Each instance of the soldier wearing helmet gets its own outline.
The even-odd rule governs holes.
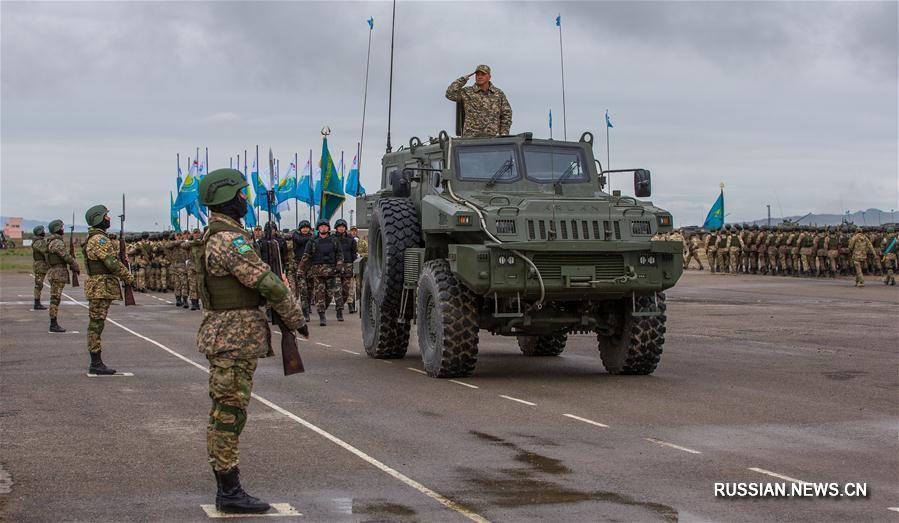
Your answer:
[[[348,309],[350,313],[355,313],[355,295],[352,288],[353,278],[353,263],[357,256],[357,245],[355,240],[347,231],[348,223],[343,219],[338,219],[335,224],[336,239],[344,262],[339,270],[337,275],[339,279],[340,287],[339,296],[336,297],[337,317],[338,321],[343,321],[343,316],[342,314],[344,303],[348,303]]]
[[[864,282],[863,267],[867,260],[869,253],[874,253],[874,248],[870,240],[861,227],[857,227],[855,233],[849,241],[848,246],[851,253],[852,260],[855,271],[855,287],[864,287]]]
[[[330,225],[328,220],[322,219],[317,222],[318,235],[307,243],[301,262],[300,271],[308,271],[314,280],[314,296],[321,326],[327,326],[326,312],[330,299],[328,291],[328,281],[337,275],[338,271],[342,269],[344,261],[336,240],[330,233]],[[341,310],[338,317],[342,317]]]
[[[101,338],[109,308],[113,300],[122,300],[121,281],[131,285],[134,279],[127,267],[121,263],[118,257],[118,246],[109,239],[106,232],[110,225],[108,210],[104,205],[95,205],[86,211],[85,220],[89,226],[88,237],[82,246],[82,251],[88,276],[84,286],[84,292],[89,304],[89,323],[87,329],[88,348],[91,358],[89,373],[96,374],[115,374],[115,370],[106,367],[101,358],[102,347]]]
[[[200,310],[196,266],[195,260],[198,255],[203,242],[200,230],[196,227],[191,233],[189,238],[190,250],[190,255],[187,262],[188,291],[190,302],[190,310]]]
[[[261,306],[267,302],[289,328],[308,337],[308,332],[300,310],[286,284],[260,258],[253,246],[252,238],[243,227],[241,221],[246,213],[246,197],[241,189],[248,185],[241,172],[233,169],[219,169],[210,173],[200,181],[198,191],[200,202],[211,210],[208,229],[196,257],[199,292],[205,312],[197,337],[199,351],[206,356],[209,363],[209,395],[212,401],[207,428],[207,453],[217,482],[216,509],[228,513],[260,513],[268,510],[270,505],[246,493],[241,486],[239,474],[239,437],[247,419],[246,409],[249,402],[258,358],[273,355],[270,328]]]
[[[305,252],[306,246],[313,237],[311,230],[311,223],[307,220],[303,220],[299,222],[297,230],[293,232],[292,237],[293,256],[297,267],[294,276],[295,280],[294,285],[294,296],[301,302],[304,318],[309,322],[311,297],[310,290],[312,287],[309,274],[304,270],[301,269],[301,260]]]
[[[50,234],[46,244],[47,254],[47,262],[49,266],[47,278],[50,283],[49,332],[54,333],[61,333],[66,331],[57,322],[58,311],[64,285],[70,283],[69,267],[75,274],[81,271],[74,257],[67,249],[64,238],[64,225],[62,221],[57,219],[50,222],[48,227]]]
[[[34,280],[34,290],[33,297],[34,299],[33,310],[46,310],[46,307],[41,304],[41,296],[46,276],[49,269],[47,261],[48,254],[44,226],[39,225],[33,228],[34,239],[32,243],[33,268]]]
[[[897,250],[899,250],[899,241],[892,227],[887,227],[884,232],[882,244],[884,244],[882,262],[885,272],[883,281],[885,285],[890,285],[895,286],[895,272],[897,265]]]

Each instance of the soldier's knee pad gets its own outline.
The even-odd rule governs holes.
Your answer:
[[[222,432],[227,432],[239,435],[244,427],[247,419],[246,410],[237,407],[226,405],[213,400],[213,410],[210,421],[213,429]],[[234,422],[226,422],[221,419],[223,413],[234,417]]]

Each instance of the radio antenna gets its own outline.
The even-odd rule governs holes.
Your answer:
[[[389,153],[392,151],[391,138],[391,127],[392,105],[392,92],[393,78],[394,44],[395,22],[396,0],[393,0],[393,6],[391,28],[390,66],[389,79],[388,112],[388,122],[387,137],[386,152]]]

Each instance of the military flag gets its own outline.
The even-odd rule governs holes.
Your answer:
[[[361,183],[359,175],[358,156],[355,156],[353,160],[351,168],[347,176],[345,191],[346,195],[357,197],[365,194],[365,190]]]
[[[311,161],[307,161],[306,165],[304,168],[304,175],[297,183],[296,192],[295,196],[297,200],[305,203],[310,206],[314,205],[318,200],[315,196],[315,192],[312,185],[312,180],[314,176],[311,169]]]
[[[177,197],[174,202],[173,207],[176,211],[187,208],[188,209],[197,201],[198,195],[198,189],[199,181],[195,175],[195,171],[192,166],[180,187]]]
[[[320,210],[319,214],[320,218],[330,220],[345,200],[345,195],[343,187],[343,182],[339,172],[336,168],[327,146],[327,137],[323,137],[321,161],[322,173],[321,179],[322,189],[320,201]]]
[[[174,204],[175,200],[172,192],[170,190],[170,223],[172,227],[175,232],[181,232],[180,219],[179,212],[174,208]]]
[[[711,208],[707,216],[703,225],[703,228],[714,230],[720,229],[724,223],[724,204],[723,187],[719,195],[719,196]]]

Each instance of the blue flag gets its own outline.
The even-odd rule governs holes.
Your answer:
[[[255,195],[253,206],[263,209],[266,209],[268,205],[267,200],[267,191],[269,190],[259,175],[258,165],[254,159],[250,175],[250,182],[253,188]]]
[[[174,210],[179,211],[186,208],[189,209],[197,201],[198,195],[198,188],[199,182],[194,167],[191,167],[186,177],[181,185],[176,199],[173,204]],[[195,167],[198,162],[194,162]]]
[[[174,198],[172,193],[170,190],[170,223],[175,232],[181,232],[180,219],[179,212],[174,209]]]
[[[205,212],[201,208],[197,199],[195,199],[187,208],[189,214],[196,217],[198,221],[205,225],[207,224]]]
[[[246,197],[246,212],[244,218],[245,223],[248,228],[252,228],[256,226],[256,219],[253,205],[251,203],[251,192],[249,186],[242,188],[243,193]]]
[[[724,202],[723,189],[719,195],[719,196],[711,208],[707,216],[703,225],[703,228],[714,230],[720,229],[724,224]]]
[[[327,138],[323,136],[322,154],[321,158],[322,178],[322,188],[319,218],[330,220],[344,202],[345,196],[342,179],[339,172],[335,166],[327,146]]]
[[[313,175],[311,169],[311,161],[307,161],[306,165],[304,168],[304,174],[297,183],[296,192],[296,199],[312,207],[318,200],[315,196],[312,183]]]
[[[345,188],[345,192],[349,196],[357,197],[365,194],[365,190],[361,183],[359,175],[358,157],[354,157],[352,165],[347,177]]]
[[[176,192],[180,191],[180,189],[183,183],[182,172],[182,171],[179,164],[177,171],[176,190]]]
[[[555,19],[555,25],[559,27],[560,27],[561,23],[561,17],[559,14]]]
[[[607,128],[612,128],[614,127],[610,119],[610,117],[608,111],[609,110],[606,110],[605,115],[605,119],[607,126]]]
[[[373,30],[373,26],[374,22],[373,21],[373,17],[370,17],[367,21],[368,25],[370,28],[370,30]]]
[[[275,191],[276,200],[279,205],[292,199],[296,199],[296,188],[297,184],[296,171],[296,167],[293,162],[291,162],[288,171],[276,186]]]
[[[552,129],[552,112],[550,109],[549,114],[549,128]]]

